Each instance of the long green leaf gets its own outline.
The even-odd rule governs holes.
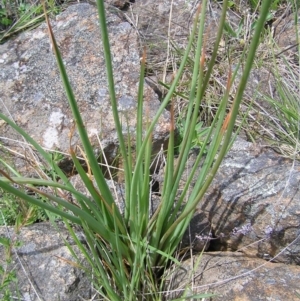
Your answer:
[[[97,184],[102,194],[104,199],[111,205],[114,201],[112,195],[109,189],[102,172],[99,166],[96,158],[94,154],[93,149],[90,142],[80,113],[78,107],[73,91],[71,86],[58,48],[50,23],[48,19],[47,14],[45,14],[46,19],[50,38],[53,48],[59,69],[61,77],[64,87],[72,112],[80,137],[82,143],[91,168]]]
[[[107,28],[106,19],[105,9],[103,0],[96,0],[97,8],[98,8],[99,22],[101,34],[103,48],[104,52],[106,69],[107,77],[109,92],[114,120],[119,141],[125,173],[125,181],[126,189],[125,193],[128,194],[130,193],[130,184],[131,174],[129,173],[130,169],[128,163],[125,143],[123,135],[122,128],[118,113],[118,108],[116,96],[115,91],[111,54],[109,40],[109,36]]]

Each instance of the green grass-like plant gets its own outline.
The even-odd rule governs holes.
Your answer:
[[[77,191],[49,154],[33,139],[10,119],[0,113],[0,117],[26,139],[45,161],[46,169],[51,167],[57,177],[36,179],[12,175],[1,169],[0,188],[27,202],[59,215],[64,221],[73,238],[86,260],[88,267],[82,266],[89,275],[92,269],[94,286],[104,300],[163,300],[164,294],[160,292],[165,289],[164,274],[170,264],[180,265],[174,254],[189,224],[195,209],[207,190],[231,144],[234,125],[250,71],[264,26],[270,3],[266,0],[262,4],[258,21],[248,50],[239,85],[233,101],[228,111],[228,103],[231,86],[238,72],[232,73],[228,65],[228,80],[225,92],[219,101],[219,106],[209,129],[205,133],[196,162],[183,189],[179,191],[180,182],[192,146],[195,141],[195,131],[198,120],[198,113],[214,67],[225,21],[228,1],[223,1],[223,7],[213,52],[208,60],[206,56],[205,19],[208,0],[204,0],[198,8],[189,41],[174,79],[153,120],[148,120],[146,128],[143,124],[143,90],[146,58],[145,51],[142,58],[137,105],[137,126],[135,139],[128,139],[124,137],[118,112],[112,67],[112,61],[106,22],[104,1],[97,0],[97,4],[103,48],[106,62],[106,71],[112,110],[119,141],[120,154],[124,171],[125,186],[124,213],[119,207],[114,196],[108,186],[89,140],[54,36],[49,21],[46,15],[50,37],[64,86],[80,138],[90,172],[86,173],[76,156],[76,150],[71,148],[70,153],[77,171],[91,196],[91,198]],[[150,183],[150,174],[152,138],[152,132],[160,116],[167,106],[171,106],[171,115],[166,163],[160,203],[152,216],[150,213],[151,194]],[[194,38],[196,41],[196,51],[193,59],[194,63],[189,95],[189,99],[178,157],[175,165],[175,120],[172,98],[189,57]],[[81,243],[71,227],[72,223],[79,225],[85,234],[86,244]],[[24,190],[15,188],[14,184],[30,188],[36,195],[28,195]],[[40,186],[55,188],[56,193],[51,194],[41,191]],[[195,173],[201,169],[194,188],[189,186]],[[66,193],[71,194],[78,205],[72,204],[65,198]],[[69,246],[77,260],[79,255]],[[210,294],[194,295],[198,299]],[[189,298],[183,294],[182,300]],[[132,148],[136,152],[133,157]],[[131,146],[130,141],[136,141]],[[201,129],[196,130],[198,134]]]
[[[44,19],[43,5],[40,3],[30,4],[25,1],[21,0],[2,0],[0,3],[0,44],[5,41],[12,36],[22,31],[34,28],[38,26]],[[47,14],[57,14],[61,9],[57,5],[55,0],[47,0]]]

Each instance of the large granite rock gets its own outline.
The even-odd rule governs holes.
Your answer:
[[[216,295],[208,300],[219,301],[266,301],[297,300],[297,293],[299,297],[300,266],[290,266],[278,263],[270,263],[258,258],[246,257],[242,253],[222,252],[217,252],[203,254],[197,266],[197,256],[183,262],[180,268],[179,268],[169,275],[170,285],[168,288],[171,292],[167,298],[169,300],[180,295],[185,288],[191,293],[215,293]],[[193,280],[191,280],[191,272],[193,272]]]
[[[282,158],[271,149],[258,147],[241,139],[237,139],[232,148],[224,160],[211,186],[207,192],[203,200],[198,206],[205,214],[211,224],[215,240],[211,241],[211,248],[215,250],[233,251],[240,250],[250,256],[257,256],[267,259],[275,257],[274,261],[300,265],[300,242],[299,238],[300,212],[299,202],[300,198],[299,186],[300,178],[300,162]]]
[[[13,227],[6,228],[0,226],[0,237],[9,237],[13,243],[19,242],[21,246],[17,247],[13,246],[10,251],[12,255],[11,261],[8,265],[5,261],[6,258],[4,246],[0,244],[0,266],[7,266],[7,271],[14,269],[18,280],[16,284],[11,283],[10,287],[10,291],[13,298],[21,296],[21,300],[32,301],[38,300],[53,301],[77,301],[90,298],[92,293],[90,280],[81,268],[76,267],[76,261],[65,244],[63,239],[65,239],[70,243],[81,260],[84,259],[64,228],[58,227],[59,231],[49,223],[39,223],[21,229],[20,233],[15,233]],[[0,299],[2,297],[0,291]],[[79,238],[81,233],[78,233]]]
[[[0,47],[0,92],[1,102],[0,111],[14,119],[16,123],[26,131],[44,147],[51,150],[56,150],[68,153],[70,146],[70,140],[69,135],[74,126],[71,111],[63,88],[55,58],[50,46],[45,23],[37,28],[23,33]],[[109,162],[115,158],[118,148],[118,140],[113,119],[106,77],[106,72],[96,8],[90,4],[85,3],[70,6],[54,20],[51,21],[56,38],[83,118],[86,129],[96,153],[101,153],[97,137],[100,138]],[[116,88],[116,92],[123,129],[125,136],[129,131],[133,139],[135,133],[138,81],[139,83],[140,59],[138,48],[137,34],[130,24],[111,11],[107,9],[107,18]],[[153,152],[160,150],[162,144],[166,143],[169,129],[169,113],[165,111],[156,126],[153,135]],[[145,123],[155,115],[160,104],[158,97],[146,83],[144,93]],[[2,122],[0,125],[1,139],[6,144],[19,146],[20,137],[13,132],[8,125]],[[72,137],[71,144],[76,145],[80,144],[76,130]]]

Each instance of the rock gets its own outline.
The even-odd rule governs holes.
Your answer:
[[[42,25],[31,31],[25,32],[1,46],[0,51],[0,95],[3,102],[0,108],[1,112],[9,116],[46,149],[60,151],[68,153],[70,146],[80,145],[78,134],[75,130],[71,140],[69,136],[74,128],[73,117],[63,88],[55,58],[50,48],[46,24]],[[115,158],[118,150],[118,139],[114,124],[107,84],[105,67],[96,8],[86,3],[70,6],[54,20],[50,20],[63,58],[86,129],[96,153],[101,154],[97,136],[100,138],[109,163]],[[137,99],[140,65],[136,32],[129,23],[125,22],[116,15],[107,10],[107,21],[109,29],[116,95],[124,134],[126,137],[128,128],[133,140],[135,132]],[[161,117],[153,133],[153,152],[159,151],[162,144],[166,144],[169,128],[169,114],[166,110]],[[151,120],[156,113],[160,103],[157,96],[149,86],[145,83],[144,97],[145,115],[144,122]],[[19,135],[15,134],[7,124],[1,124],[1,134],[6,144],[19,146],[18,142],[13,143],[10,139],[21,141]]]
[[[216,252],[214,253],[206,253],[202,255],[199,265],[195,266],[198,259],[195,255],[191,261],[190,259],[183,262],[180,268],[171,273],[169,277],[171,285],[168,290],[174,289],[174,292],[167,296],[167,300],[180,296],[180,290],[186,287],[194,293],[214,293],[217,295],[211,299],[217,301],[221,300],[240,301],[259,301],[268,300],[272,301],[287,300],[297,300],[297,293],[299,297],[300,266],[290,266],[278,263],[270,263],[258,258],[246,257],[243,254],[235,252]],[[193,282],[191,282],[190,274],[195,268],[195,274],[193,277]]]
[[[22,300],[31,301],[39,300],[52,301],[77,301],[91,298],[91,282],[83,270],[78,268],[74,265],[75,261],[60,235],[70,243],[81,260],[83,259],[83,255],[79,251],[72,241],[69,234],[61,227],[59,227],[60,234],[50,223],[39,223],[26,227],[21,228],[19,235],[15,233],[13,227],[8,227],[9,236],[5,227],[0,227],[0,237],[11,237],[12,240],[21,242],[21,247],[15,247],[11,250],[12,260],[8,266],[8,270],[15,269],[18,281],[14,287],[13,283],[10,287],[12,296],[21,296]],[[5,265],[5,251],[3,245],[0,245],[0,250],[1,266]]]
[[[297,32],[300,30],[299,21],[296,27],[295,20],[295,13],[290,9],[286,9],[284,13],[275,21],[273,25],[274,29],[274,38],[277,44],[281,50],[283,55],[287,58],[292,56],[292,58],[294,57],[296,63],[298,62],[297,57],[298,49],[297,36]],[[298,12],[298,20],[300,15]]]
[[[258,256],[268,260],[275,257],[274,261],[300,265],[300,246],[299,235],[300,213],[299,201],[300,197],[299,187],[300,173],[300,162],[282,158],[269,148],[257,148],[252,144],[238,138],[222,163],[218,172],[203,200],[199,203],[198,208],[204,212],[210,223],[215,240],[211,241],[211,250],[235,251],[240,250],[250,256]]]

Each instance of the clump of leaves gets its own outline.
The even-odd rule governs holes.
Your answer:
[[[30,203],[61,216],[90,267],[86,270],[87,274],[93,273],[93,282],[99,294],[106,300],[163,300],[164,296],[165,279],[164,275],[170,264],[181,265],[175,256],[178,246],[190,222],[196,207],[206,192],[232,142],[232,134],[238,111],[254,59],[260,36],[264,26],[270,4],[268,0],[262,4],[261,11],[249,48],[238,87],[228,112],[229,97],[236,72],[232,74],[228,65],[228,79],[224,94],[219,97],[219,104],[210,128],[203,136],[202,147],[183,189],[178,189],[191,149],[195,140],[195,130],[198,122],[198,113],[214,67],[223,30],[228,4],[227,0],[223,0],[223,8],[214,48],[210,57],[207,61],[204,39],[205,18],[207,13],[208,0],[204,0],[198,8],[189,41],[174,79],[153,120],[144,123],[143,118],[147,118],[144,113],[143,93],[146,58],[146,50],[142,58],[137,103],[137,122],[135,139],[130,139],[123,134],[121,121],[118,112],[118,105],[113,74],[112,63],[104,4],[102,0],[97,0],[100,27],[106,65],[106,71],[112,111],[118,137],[125,182],[124,210],[119,206],[118,197],[111,192],[92,148],[68,78],[60,52],[48,20],[49,33],[69,103],[81,141],[88,167],[88,173],[84,170],[75,154],[75,149],[71,148],[70,152],[75,167],[91,197],[86,196],[75,189],[58,165],[54,163],[50,155],[31,137],[8,118],[0,113],[0,117],[27,140],[36,150],[48,166],[52,166],[53,170],[60,180],[50,179],[39,179],[11,176],[1,169],[0,188]],[[165,171],[159,206],[151,214],[152,194],[150,183],[150,172],[153,129],[167,106],[171,108],[171,113]],[[182,137],[183,138],[175,165],[175,119],[173,97],[191,52],[191,47],[196,37],[196,44],[189,97]],[[70,224],[78,224],[85,234],[86,244],[80,242]],[[44,202],[39,198],[14,187],[16,183],[23,188],[29,187],[37,195],[43,196],[49,202]],[[56,193],[46,193],[35,186],[50,186]],[[190,187],[193,176],[200,170],[195,186]],[[77,204],[70,203],[66,195],[72,195]],[[208,297],[212,294],[196,294],[195,298]],[[69,245],[75,258],[76,254]],[[136,153],[132,155],[132,148]]]

